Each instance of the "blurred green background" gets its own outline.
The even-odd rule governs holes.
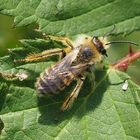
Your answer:
[[[39,34],[33,30],[38,26],[34,24],[24,27],[13,28],[12,26],[13,22],[13,18],[8,16],[2,15],[0,15],[0,57],[1,57],[8,54],[8,48],[14,48],[18,46],[19,45],[19,41],[20,39],[24,39],[38,38],[40,37],[40,34]],[[128,52],[129,47],[128,44],[113,44],[115,45],[111,45],[111,46],[108,50],[108,58],[111,63],[113,63],[125,56]],[[127,73],[131,76],[132,80],[136,82],[138,84],[140,84],[140,71],[139,73],[140,66],[140,62],[138,59],[136,62],[130,65],[128,70]],[[139,44],[140,44],[140,31],[136,31],[125,37],[121,36],[114,36],[110,39],[113,40],[127,40],[135,42]],[[136,50],[140,49],[140,46],[133,46],[133,49]]]

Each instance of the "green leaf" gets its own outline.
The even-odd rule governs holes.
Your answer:
[[[75,103],[71,110],[69,110],[63,113],[59,112],[61,106],[64,100],[70,93],[76,84],[74,83],[63,91],[60,92],[57,96],[44,98],[39,98],[34,87],[34,84],[39,74],[55,62],[56,58],[54,61],[47,60],[49,61],[42,62],[23,64],[13,63],[13,59],[17,58],[21,58],[21,54],[27,55],[25,54],[32,52],[39,52],[46,48],[53,46],[58,47],[62,47],[61,43],[47,40],[37,39],[39,40],[22,40],[23,48],[13,50],[11,55],[1,58],[0,61],[1,63],[0,72],[16,73],[22,70],[26,71],[28,73],[28,77],[25,81],[13,80],[8,80],[0,78],[0,110],[1,108],[0,117],[4,125],[0,137],[1,140],[47,140],[52,140],[56,139],[58,140],[85,139],[83,140],[92,139],[98,140],[105,139],[110,140],[114,139],[125,140],[136,140],[140,139],[140,87],[130,80],[128,80],[129,84],[128,89],[125,91],[122,90],[122,85],[124,84],[124,80],[129,78],[126,74],[113,69],[109,69],[106,71],[102,71],[98,70],[95,74],[96,78],[95,86],[92,86],[92,82],[87,79],[86,80]]]
[[[30,63],[26,64],[22,63],[14,63],[14,59],[19,59],[23,58],[30,53],[36,53],[52,47],[65,47],[61,43],[48,40],[36,39],[38,40],[22,40],[21,43],[23,44],[21,48],[14,49],[9,56],[6,56],[0,59],[0,72],[5,73],[17,73],[23,71],[27,73],[28,77],[25,81],[20,81],[17,79],[7,79],[0,77],[0,133],[1,131],[0,140],[39,140],[37,139],[45,140],[51,140],[56,139],[61,140],[82,139],[86,140],[91,139],[99,140],[104,139],[135,140],[140,138],[140,87],[129,79],[128,81],[129,85],[127,90],[123,92],[122,88],[125,79],[128,79],[128,75],[113,69],[109,69],[105,71],[96,71],[95,75],[96,75],[95,85],[93,88],[93,83],[87,78],[74,105],[71,110],[61,113],[59,111],[62,104],[65,99],[70,93],[75,86],[74,82],[58,95],[53,97],[39,98],[34,87],[37,78],[41,72],[55,63],[57,58],[53,57],[44,62]],[[118,34],[120,33],[127,34],[135,30],[140,29],[140,1],[138,0],[129,1],[125,0],[87,0],[89,1],[81,0],[58,0],[0,0],[0,12],[7,15],[14,16],[14,26],[24,26],[34,22],[38,23],[40,31],[49,34],[74,36],[80,33],[102,35],[112,29],[115,23],[116,27],[114,34]]]
[[[29,24],[35,22],[39,24],[39,29],[43,32],[47,32],[48,34],[71,35],[71,36],[83,33],[92,35],[94,34],[98,35],[102,35],[111,29],[114,24],[116,25],[116,29],[113,34],[117,34],[122,33],[127,34],[135,30],[140,29],[140,1],[138,0],[87,0],[89,1],[81,0],[52,0],[0,0],[0,12],[7,15],[14,16],[14,26],[24,26]]]

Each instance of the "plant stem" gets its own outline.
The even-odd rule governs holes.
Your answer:
[[[129,53],[126,55],[127,56],[123,58],[116,63],[111,66],[114,68],[122,71],[126,71],[128,68],[129,64],[139,59],[140,59],[140,50],[139,50],[135,52],[134,53],[130,47]]]

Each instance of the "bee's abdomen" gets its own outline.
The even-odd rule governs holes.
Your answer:
[[[70,84],[74,77],[73,74],[71,74],[68,72],[59,73],[55,74],[52,76],[53,75],[46,73],[48,72],[45,72],[40,75],[40,76],[37,80],[36,84],[36,88],[39,93],[44,95],[47,94],[55,94],[58,92],[56,91],[62,90],[67,86]]]

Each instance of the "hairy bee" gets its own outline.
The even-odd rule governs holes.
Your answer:
[[[92,65],[94,65],[97,63],[102,61],[103,57],[103,56],[107,56],[106,49],[110,44],[115,43],[126,43],[135,45],[139,45],[135,43],[130,41],[117,41],[107,42],[106,38],[104,37],[97,37],[95,36],[93,37],[85,35],[81,35],[75,40],[77,41],[73,42],[68,38],[64,37],[48,36],[51,40],[55,40],[61,42],[67,46],[67,48],[63,49],[58,48],[47,50],[37,54],[33,54],[28,56],[24,59],[20,60],[15,60],[15,62],[21,61],[25,62],[29,62],[38,61],[49,57],[50,56],[55,55],[59,55],[61,59],[58,63],[57,63],[51,68],[47,69],[42,73],[41,73],[39,79],[38,77],[35,85],[37,92],[38,90],[38,95],[53,95],[57,94],[57,91],[62,90],[67,86],[74,80],[77,80],[77,84],[74,89],[64,102],[61,108],[61,111],[64,111],[70,108],[77,97],[81,88],[86,77],[86,73]],[[23,80],[27,78],[28,77],[26,74],[22,73],[20,74],[12,75],[12,77],[17,77],[20,79],[18,80]],[[9,75],[1,74],[3,78],[4,77],[9,77]]]
[[[60,40],[66,43],[66,44],[69,48],[69,49],[60,50],[62,49],[56,49],[45,51],[45,52],[38,55],[30,56],[25,60],[28,61],[32,60],[32,58],[37,59],[40,57],[47,57],[51,55],[55,55],[59,54],[61,57],[65,55],[62,59],[51,68],[44,71],[37,80],[36,85],[35,85],[39,95],[51,95],[49,94],[56,95],[58,90],[62,90],[67,86],[74,80],[77,80],[77,85],[67,99],[66,99],[61,108],[61,111],[65,111],[67,109],[71,107],[74,101],[77,97],[81,87],[82,87],[85,77],[85,73],[89,68],[92,64],[93,65],[102,60],[103,55],[107,56],[106,50],[105,47],[105,42],[99,38],[94,36],[95,37],[85,36],[87,35],[82,35],[73,43],[67,38],[59,37],[55,37],[51,36],[52,39],[56,40]]]
[[[86,73],[92,65],[94,65],[99,62],[102,61],[103,56],[107,56],[106,49],[110,43],[107,43],[107,41],[105,37],[97,37],[95,36],[93,37],[85,35],[81,35],[75,40],[77,41],[72,42],[69,38],[65,37],[48,36],[51,40],[55,40],[61,42],[67,46],[67,48],[63,49],[58,48],[47,50],[37,54],[33,54],[28,56],[24,59],[20,60],[15,60],[17,63],[17,61],[30,62],[41,60],[50,56],[55,55],[59,55],[62,59],[58,62],[52,67],[48,69],[47,69],[42,73],[41,73],[39,79],[38,77],[35,86],[37,91],[39,95],[54,95],[58,93],[56,92],[64,89],[64,88],[70,84],[73,80],[77,80],[77,84],[74,89],[64,102],[61,108],[61,111],[64,111],[70,108],[77,97],[80,90],[86,77]]]

